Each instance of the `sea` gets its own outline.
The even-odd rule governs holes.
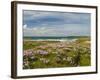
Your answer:
[[[24,40],[27,40],[30,41],[28,40],[33,41],[74,41],[83,36],[69,36],[67,37],[24,37]]]

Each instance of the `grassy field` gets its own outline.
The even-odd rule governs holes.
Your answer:
[[[62,67],[70,67],[85,66],[90,66],[91,64],[91,57],[90,42],[90,38],[86,38],[82,37],[84,38],[81,37],[74,41],[24,41],[23,44],[24,42],[23,49],[24,47],[23,58],[23,69],[27,69],[42,68],[47,68]]]

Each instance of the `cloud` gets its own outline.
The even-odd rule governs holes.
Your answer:
[[[67,25],[61,26],[57,27],[59,26],[51,27],[47,26],[49,27],[44,26],[46,27],[36,27],[32,28],[28,29],[30,28],[24,29],[24,35],[27,36],[76,36],[77,35],[81,36],[84,35],[82,36],[86,35],[89,36],[90,34],[90,30],[89,26],[88,28],[83,25],[82,27],[84,28],[79,27],[81,26],[77,24],[71,24]]]
[[[72,36],[77,35],[90,35],[90,18],[91,18],[89,13],[79,13],[63,12],[55,12],[39,11],[24,11],[23,14],[24,15],[23,20],[24,36],[67,36],[74,35]]]
[[[30,27],[34,25],[35,26],[39,26],[45,23],[45,24],[50,25],[55,25],[70,24],[88,24],[89,26],[90,22],[90,14],[88,13],[78,13],[64,12],[52,12],[48,11],[50,12],[44,11],[46,12],[42,11],[25,11],[23,12],[24,16],[23,20],[24,24],[26,24]]]
[[[31,29],[34,31],[37,31],[38,29],[39,28],[35,27]]]
[[[26,29],[27,27],[26,23],[24,26],[23,24],[23,28]]]

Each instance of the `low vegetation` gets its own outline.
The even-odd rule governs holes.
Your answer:
[[[24,41],[24,46],[23,44],[24,49],[23,56],[23,69],[27,69],[42,68],[52,68],[57,67],[55,68],[60,67],[70,67],[85,66],[90,66],[91,64],[91,56],[90,43],[90,39],[88,38],[78,38],[77,40],[71,41]]]

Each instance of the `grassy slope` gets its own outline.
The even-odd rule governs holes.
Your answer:
[[[24,60],[25,61],[27,60],[29,62],[27,66],[25,65],[24,64],[24,69],[26,69],[31,68],[29,69],[38,68],[43,68],[58,67],[68,67],[83,66],[89,66],[91,65],[90,48],[90,43],[87,43],[91,40],[89,38],[85,37],[86,38],[82,37],[84,38],[77,38],[79,39],[75,42],[67,44],[67,42],[64,48],[58,48],[54,49],[54,46],[51,46],[47,48],[42,49],[38,47],[42,45],[43,46],[47,46],[49,44],[58,44],[61,42],[57,41],[58,42],[52,41],[25,41],[24,44],[24,50],[32,49],[37,50],[43,50],[47,51],[51,50],[48,55],[42,56],[44,55],[37,54],[33,56],[38,59],[35,61],[34,61],[29,57],[25,57]],[[44,62],[39,59],[42,58],[46,60],[46,61],[49,60],[49,62],[47,63]],[[66,47],[70,49],[68,50],[66,50]]]

